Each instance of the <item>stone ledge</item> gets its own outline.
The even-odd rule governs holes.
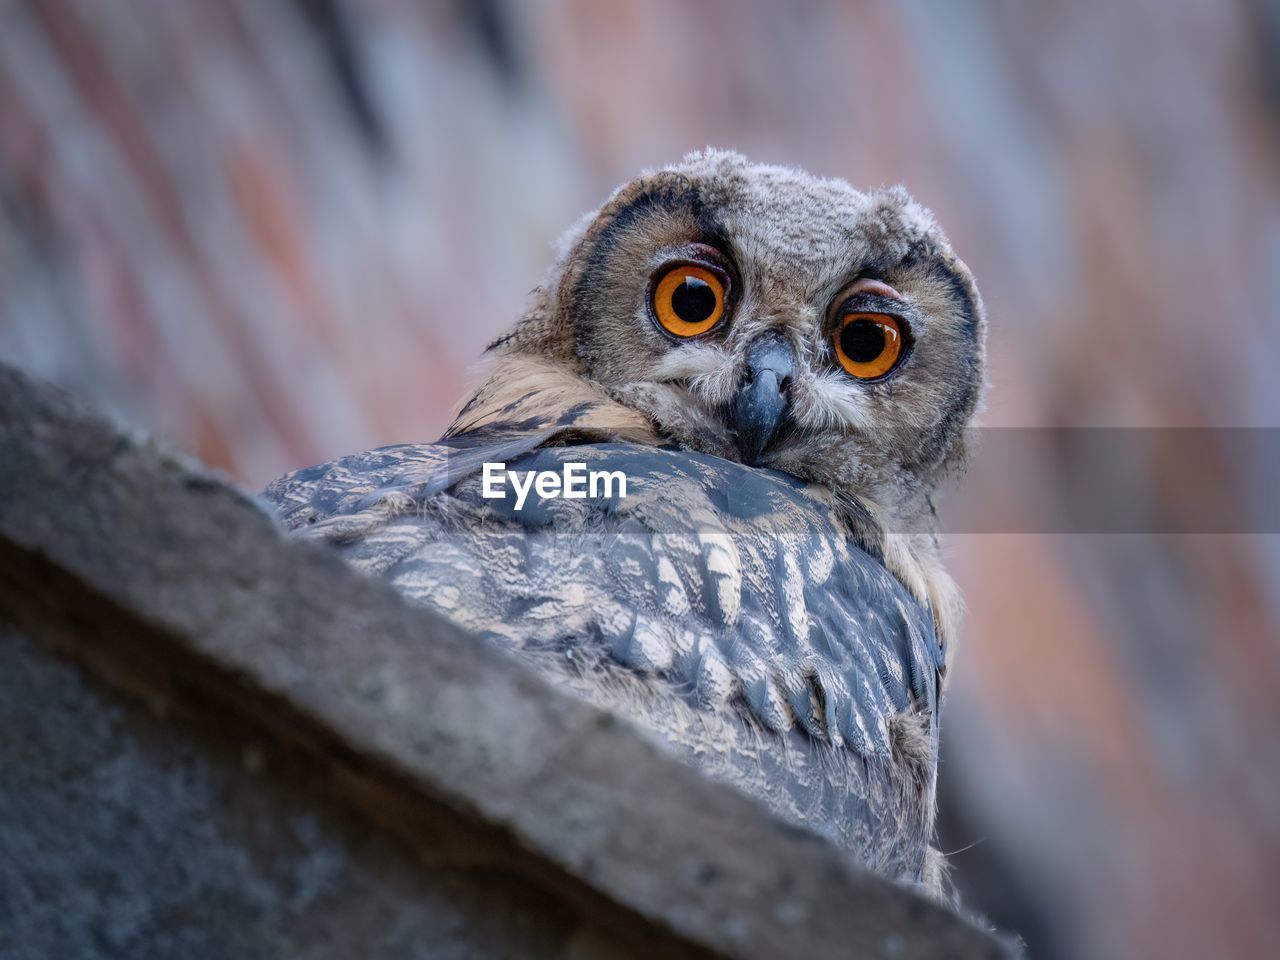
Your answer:
[[[375,827],[416,852],[418,868],[429,872],[443,854],[499,863],[607,933],[611,955],[975,957],[1004,956],[1000,943],[942,907],[865,872],[820,840],[788,828],[750,800],[668,757],[627,725],[550,686],[513,659],[401,600],[386,585],[360,576],[323,550],[287,539],[258,502],[209,471],[82,411],[68,397],[0,366],[0,616],[82,664],[88,674],[151,704],[154,723],[197,722],[216,737],[244,730],[296,753]],[[22,704],[27,711],[54,711],[57,704]]]

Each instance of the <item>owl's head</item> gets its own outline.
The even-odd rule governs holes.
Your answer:
[[[928,213],[900,187],[862,193],[842,181],[819,179],[795,170],[752,164],[737,154],[708,150],[636,179],[570,232],[561,258],[523,319],[491,348],[508,362],[473,399],[454,426],[485,421],[497,409],[541,409],[543,417],[579,404],[576,416],[647,428],[659,441],[786,472],[868,501],[901,520],[921,509],[940,476],[963,456],[964,435],[983,389],[985,319],[974,281]]]

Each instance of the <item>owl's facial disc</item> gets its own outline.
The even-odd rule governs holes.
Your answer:
[[[822,180],[711,151],[627,184],[581,228],[557,275],[508,350],[553,356],[622,408],[645,416],[658,439],[692,450],[774,469],[875,502],[902,502],[933,486],[964,453],[964,432],[981,394],[984,321],[973,280],[927,212],[899,188],[860,193],[842,181]],[[613,424],[622,410],[592,415]]]

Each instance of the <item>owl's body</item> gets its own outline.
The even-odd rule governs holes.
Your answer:
[[[931,854],[939,704],[957,603],[930,536],[933,486],[959,458],[981,385],[983,320],[973,282],[924,211],[898,190],[862,195],[847,186],[709,151],[631,183],[577,229],[526,316],[493,347],[498,362],[440,443],[384,448],[290,475],[267,489],[289,527],[334,544],[350,561],[490,641],[504,645],[559,682],[634,723],[707,773],[761,799],[787,821],[818,831],[888,877],[938,888],[938,860]],[[577,499],[484,497],[481,465],[560,472],[568,462],[627,476],[629,489]]]

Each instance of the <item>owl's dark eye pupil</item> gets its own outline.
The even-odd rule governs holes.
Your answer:
[[[688,323],[694,324],[701,323],[711,316],[716,308],[716,295],[708,283],[696,277],[686,277],[671,294],[671,306],[677,317]]]
[[[869,363],[877,359],[884,352],[886,344],[886,333],[880,325],[868,320],[858,320],[846,325],[840,333],[840,346],[846,356],[855,363]]]

